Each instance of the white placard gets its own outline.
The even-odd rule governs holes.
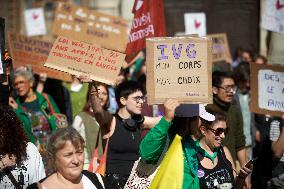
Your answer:
[[[284,0],[266,0],[266,4],[265,5],[263,14],[262,19],[262,27],[268,30],[276,32],[284,33]]]
[[[44,35],[47,33],[45,23],[44,13],[43,8],[34,8],[36,9],[31,9],[25,10],[25,24],[27,35],[27,36],[31,36]]]
[[[200,38],[201,37],[206,36],[206,18],[205,13],[185,13],[184,16],[185,29],[185,33],[186,35],[191,34],[198,34]]]
[[[259,108],[260,108],[273,111],[279,111],[284,112],[284,73],[282,72],[277,72],[270,70],[259,70],[258,78],[258,82],[259,86],[258,91],[259,98],[258,99]]]

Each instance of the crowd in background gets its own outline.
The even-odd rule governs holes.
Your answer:
[[[146,66],[145,53],[140,53],[135,62],[125,69],[121,69],[113,86],[91,81],[87,76],[73,77],[73,83],[64,83],[58,80],[49,78],[45,73],[34,75],[30,66],[11,69],[9,74],[8,85],[1,84],[0,139],[0,188],[9,188],[16,185],[1,173],[8,167],[19,185],[24,188],[33,183],[39,183],[46,188],[60,187],[105,188],[123,188],[129,176],[134,163],[140,156],[147,161],[157,163],[166,143],[166,136],[170,133],[177,133],[186,138],[193,135],[193,143],[197,145],[196,153],[205,155],[203,160],[194,159],[198,166],[202,166],[209,169],[217,165],[226,170],[229,163],[228,182],[234,183],[235,178],[241,179],[239,171],[244,174],[242,187],[255,189],[284,187],[284,150],[283,117],[256,114],[250,111],[250,64],[268,64],[265,57],[239,48],[232,63],[220,62],[213,64],[212,83],[213,103],[205,106],[206,111],[215,118],[205,117],[200,114],[191,116],[185,114],[181,120],[171,114],[179,106],[179,102],[174,100],[166,101],[163,107],[147,106],[146,75]],[[92,157],[97,146],[100,157],[106,150],[107,155],[105,176],[93,175],[86,171],[92,162]],[[198,178],[185,171],[183,183],[183,189],[188,185],[202,188],[206,188],[207,181]],[[68,128],[61,128],[56,121],[59,113],[66,115]],[[220,152],[214,152],[222,145],[213,143],[214,136],[219,138],[224,146]],[[248,161],[256,158],[252,171],[245,166]],[[199,116],[200,124],[193,130],[195,117]],[[214,146],[211,156],[204,148],[210,149],[209,143]],[[190,126],[187,131],[176,126],[185,124]],[[220,160],[226,157],[222,165],[214,161],[214,156]],[[12,68],[12,60],[7,56],[5,61],[9,61]],[[189,165],[186,169],[195,170]],[[152,142],[156,137],[161,140]],[[176,127],[175,131],[171,130]]]

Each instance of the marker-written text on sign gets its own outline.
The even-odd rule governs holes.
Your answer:
[[[58,57],[69,60],[72,60],[78,63],[88,64],[90,65],[94,65],[99,68],[104,69],[106,69],[112,71],[116,71],[121,67],[117,67],[115,58],[117,58],[119,54],[113,51],[106,51],[102,48],[92,45],[77,41],[66,39],[68,38],[60,38],[59,37],[58,42],[53,50],[51,51],[52,55]],[[111,64],[106,64],[109,63]]]
[[[202,67],[202,65],[201,60],[196,60],[196,55],[195,44],[191,43],[187,44],[174,44],[170,45],[166,44],[161,44],[157,45],[157,49],[159,50],[160,54],[158,57],[155,68],[158,69],[162,70],[166,70],[173,66],[178,68],[180,70],[189,70],[198,69]],[[198,75],[193,75],[189,76],[179,76],[176,80],[172,81],[168,78],[158,78],[156,79],[156,83],[161,85],[165,85],[173,83],[184,84],[189,84],[193,83],[197,84],[200,83],[200,76]],[[169,60],[169,56],[171,56],[174,58],[174,62],[168,62]],[[170,53],[169,55],[164,52],[170,48]],[[184,50],[186,55],[186,56],[181,57]],[[192,93],[188,93],[189,96]],[[196,93],[193,94],[196,95]]]
[[[284,112],[284,72],[278,72],[270,70],[259,70],[258,78],[259,92],[258,90],[259,97],[258,99],[259,103],[259,107],[265,109],[275,111],[280,111]]]

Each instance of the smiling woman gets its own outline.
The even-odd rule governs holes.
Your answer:
[[[104,182],[103,178],[98,175],[91,173],[87,171],[83,171],[84,159],[84,147],[85,141],[77,131],[73,128],[62,128],[57,130],[55,134],[51,136],[50,140],[48,144],[47,149],[51,162],[54,167],[55,172],[48,177],[42,180],[37,184],[36,183],[30,186],[29,189],[37,188],[48,189],[58,188],[65,189],[63,188],[74,189],[72,188],[81,189],[97,189],[110,188]]]

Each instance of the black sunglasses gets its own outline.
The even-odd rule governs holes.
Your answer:
[[[213,132],[215,136],[220,136],[223,132],[224,134],[225,136],[228,132],[228,128],[224,129],[225,128],[219,128],[215,129],[209,128],[207,129]]]

